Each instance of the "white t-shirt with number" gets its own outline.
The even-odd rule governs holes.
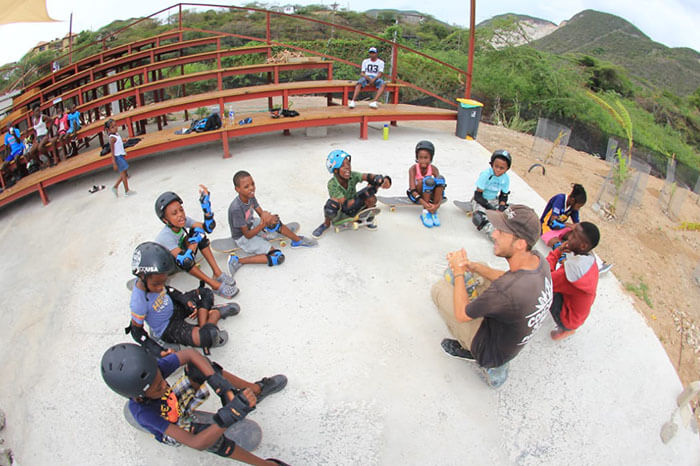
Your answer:
[[[372,61],[371,58],[366,58],[368,59],[363,60],[362,64],[361,71],[364,72],[367,77],[372,78],[376,77],[379,73],[383,73],[384,69],[384,61],[380,59],[376,59],[375,61]]]

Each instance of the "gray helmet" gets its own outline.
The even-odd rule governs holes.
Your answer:
[[[182,204],[183,202],[182,200],[176,193],[168,191],[161,194],[157,199],[155,203],[155,212],[159,219],[163,219],[165,215],[165,210],[168,205],[173,202],[176,201]]]
[[[495,159],[500,158],[504,160],[506,162],[509,169],[511,168],[512,160],[511,154],[506,150],[498,150],[494,151],[491,157],[490,164],[492,165]]]
[[[420,140],[417,144],[415,148],[416,157],[417,155],[419,150],[423,149],[428,151],[429,152],[431,157],[431,162],[435,152],[435,148],[433,143],[429,141],[425,140]]]
[[[106,384],[114,391],[123,396],[130,398],[137,398],[143,396],[145,392],[151,385],[157,374],[158,366],[155,358],[149,355],[143,347],[132,343],[121,343],[113,346],[104,353],[101,363],[101,373]]]
[[[175,269],[175,264],[172,256],[168,250],[160,244],[153,242],[145,242],[137,246],[132,256],[131,273],[138,277],[143,278],[149,274],[160,273],[171,274]]]

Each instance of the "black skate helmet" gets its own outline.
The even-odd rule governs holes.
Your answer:
[[[156,199],[155,206],[155,211],[158,218],[162,220],[165,215],[165,210],[168,205],[173,202],[176,201],[182,204],[183,202],[182,200],[176,193],[168,191],[163,193]]]
[[[145,351],[144,347],[131,343],[123,343],[112,346],[104,353],[101,363],[101,373],[106,384],[114,391],[123,396],[130,398],[142,397],[150,387],[157,374],[158,368],[156,360]]]
[[[418,151],[424,149],[422,150],[426,150],[430,153],[431,161],[432,161],[435,152],[435,148],[433,143],[429,141],[425,140],[420,140],[417,144],[415,148],[415,152],[416,156],[418,155]]]
[[[170,274],[175,270],[175,266],[173,258],[169,251],[160,244],[153,242],[144,242],[137,246],[132,256],[131,273],[144,281],[146,276],[156,273],[163,273]]]
[[[511,168],[512,158],[510,153],[506,150],[497,150],[493,152],[490,161],[491,166],[495,160],[495,159],[500,158],[504,160],[507,164],[509,170]]]

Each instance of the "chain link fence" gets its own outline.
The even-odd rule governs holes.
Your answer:
[[[562,164],[566,146],[568,145],[571,134],[571,129],[566,126],[544,118],[539,118],[536,131],[535,137],[531,151],[531,156],[547,164],[559,166]]]

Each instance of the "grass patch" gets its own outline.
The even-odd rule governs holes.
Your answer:
[[[639,278],[638,284],[630,283],[625,284],[626,290],[632,293],[640,299],[644,301],[650,308],[653,308],[653,304],[649,295],[649,289],[647,284],[642,280],[644,279]]]

